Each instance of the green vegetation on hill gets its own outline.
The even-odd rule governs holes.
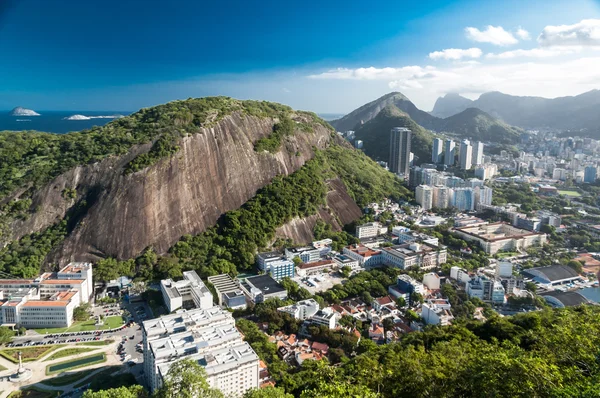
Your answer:
[[[288,118],[284,117],[277,123],[273,127],[273,132],[267,137],[261,139],[256,142],[255,146],[255,150],[258,152],[267,151],[271,153],[276,153],[280,149],[283,138],[292,134],[295,128],[295,122]]]
[[[389,148],[390,132],[393,127],[404,127],[408,128],[412,131],[411,150],[418,159],[417,163],[426,162],[430,161],[433,137],[433,133],[425,129],[419,125],[407,114],[399,109],[394,105],[389,105],[380,111],[377,116],[362,125],[356,129],[355,134],[357,140],[362,140],[365,153],[373,159],[387,162],[389,159]]]
[[[520,135],[524,133],[522,129],[511,126],[503,122],[476,108],[468,108],[462,112],[444,119],[442,125],[444,130],[449,131],[467,138],[471,138],[475,140],[488,141],[496,142],[506,144],[512,144],[520,141]]]
[[[386,197],[401,198],[408,198],[409,192],[394,175],[386,171],[358,151],[334,145],[324,151],[319,152],[298,171],[286,177],[277,177],[268,185],[258,191],[256,195],[239,209],[228,212],[222,217],[216,226],[197,236],[185,236],[173,246],[170,252],[172,256],[168,268],[157,263],[155,270],[161,273],[160,268],[179,273],[183,269],[197,269],[202,276],[218,273],[234,273],[238,270],[247,270],[253,266],[255,253],[258,249],[267,247],[273,239],[276,228],[296,217],[305,217],[316,213],[321,206],[325,205],[325,198],[328,189],[326,179],[338,177],[344,182],[350,195],[361,206]]]
[[[149,143],[156,141],[148,154],[138,156],[127,168],[127,172],[138,171],[175,152],[178,140],[184,135],[198,132],[201,127],[209,127],[234,111],[258,117],[278,117],[292,113],[292,109],[284,105],[263,101],[243,101],[225,97],[209,97],[173,102],[141,110],[129,116],[114,121],[104,126],[67,134],[52,134],[36,132],[0,132],[0,198],[5,197],[18,187],[35,188],[73,167],[99,161],[109,156],[126,154],[133,145]],[[315,122],[319,122],[314,115],[310,114]]]

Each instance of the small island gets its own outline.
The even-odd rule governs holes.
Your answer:
[[[28,109],[21,107],[15,107],[10,113],[11,116],[40,116],[40,114],[30,109]]]

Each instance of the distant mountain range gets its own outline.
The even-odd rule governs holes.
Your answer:
[[[600,90],[593,90],[576,96],[562,97],[552,99],[537,97],[514,96],[497,92],[484,93],[476,100],[471,100],[456,94],[448,94],[438,99],[430,115],[445,118],[455,115],[469,108],[477,108],[511,125],[527,129],[543,129],[579,131],[588,136],[600,138]]]
[[[431,153],[431,144],[436,132],[447,132],[456,134],[462,137],[476,140],[497,142],[504,144],[515,144],[524,130],[516,128],[496,119],[487,113],[476,108],[467,108],[456,114],[446,118],[440,118],[419,109],[405,96],[398,92],[392,92],[360,107],[342,118],[329,122],[339,131],[355,130],[356,139],[363,140],[363,147],[366,154],[377,160],[387,160],[389,148],[388,146],[389,132],[392,127],[408,127],[413,131],[412,150],[419,162],[428,161]]]

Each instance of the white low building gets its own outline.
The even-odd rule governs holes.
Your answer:
[[[205,309],[213,306],[213,297],[210,291],[202,281],[195,271],[187,271],[182,273],[184,279],[176,282],[170,279],[161,280],[161,290],[164,301],[169,311],[172,312],[182,307],[191,308],[198,308]]]
[[[288,306],[278,308],[277,310],[281,312],[286,313],[292,316],[296,319],[300,320],[304,320],[308,319],[312,317],[319,311],[320,307],[317,301],[313,299],[307,299]]]
[[[454,318],[451,312],[451,306],[448,300],[444,299],[435,299],[433,300],[429,300],[422,305],[422,309],[421,316],[425,322],[429,325],[440,325],[445,326],[449,325]]]
[[[438,274],[434,273],[425,273],[423,277],[423,285],[424,285],[430,290],[439,290],[440,288],[440,278]]]

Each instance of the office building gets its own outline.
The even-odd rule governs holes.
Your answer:
[[[93,294],[92,263],[71,263],[55,273],[46,272],[35,279],[0,279],[0,325],[6,326],[32,328],[48,328],[69,327],[73,322],[73,310],[80,305],[89,302]]]
[[[475,166],[479,166],[483,164],[483,156],[484,144],[481,142],[476,142],[473,146],[472,160],[472,164],[475,168]]]
[[[222,275],[210,276],[207,278],[208,282],[212,284],[216,292],[219,306],[235,309],[246,308],[246,298],[238,282],[233,280],[228,274],[220,274]]]
[[[313,317],[320,309],[320,305],[313,299],[306,299],[308,300],[303,300],[288,306],[281,307],[277,309],[278,311],[289,314],[296,319],[302,321]]]
[[[454,165],[455,157],[455,144],[453,140],[449,139],[448,138],[445,142],[444,149],[444,164],[448,166],[450,166]]]
[[[468,140],[463,140],[460,147],[460,160],[459,164],[461,169],[466,170],[470,169],[472,166],[472,151],[473,149]]]
[[[401,127],[394,127],[390,133],[390,147],[389,170],[394,173],[407,179],[409,173],[410,165],[411,143],[412,133],[409,129]]]
[[[257,265],[258,269],[268,274],[273,278],[278,281],[286,277],[293,278],[295,275],[295,266],[292,260],[287,259],[279,252],[265,252],[257,254]]]
[[[206,309],[183,310],[177,313],[146,321],[142,324],[144,360],[144,372],[150,392],[154,393],[162,386],[171,366],[183,359],[195,361],[203,367],[206,373],[206,380],[210,386],[219,390],[229,396],[242,396],[246,391],[259,387],[259,358],[249,345],[242,340],[242,336],[235,326],[235,321],[230,313],[217,307]]]
[[[430,210],[433,206],[433,188],[429,186],[423,185],[419,185],[415,191],[415,196],[416,202],[425,210]]]
[[[489,224],[488,222],[481,224],[455,228],[452,230],[456,235],[465,240],[476,243],[488,254],[492,255],[500,251],[520,251],[532,246],[539,247],[543,246],[546,242],[547,238],[546,234],[523,230],[502,222]]]
[[[444,143],[442,139],[437,138],[433,140],[432,155],[432,160],[431,158],[432,163],[436,164],[441,163],[443,155],[443,147]]]
[[[293,261],[294,258],[299,258],[302,262],[306,263],[318,261],[320,258],[320,250],[312,246],[305,246],[307,247],[293,248],[285,248],[285,258],[288,260]]]
[[[426,270],[438,267],[447,262],[447,250],[445,246],[422,243],[406,243],[408,244],[396,245],[382,249],[383,260],[383,264],[401,269],[405,269],[416,268]]]
[[[362,239],[375,237],[381,234],[383,227],[379,222],[370,222],[372,223],[367,223],[357,226],[355,234],[358,239]],[[387,232],[387,229],[384,229],[384,233]]]
[[[209,308],[213,306],[213,297],[210,291],[202,281],[195,271],[187,271],[183,273],[183,280],[175,282],[171,279],[161,280],[161,291],[165,303],[170,313],[182,307],[187,309],[196,308]]]
[[[278,298],[284,300],[287,298],[287,290],[274,279],[268,275],[259,275],[257,276],[253,276],[242,280],[240,286],[242,290],[250,300],[256,304],[261,303],[271,298]]]
[[[504,288],[500,282],[482,275],[478,275],[478,276],[466,283],[466,291],[470,299],[471,298],[476,297],[486,302],[490,302],[494,304],[504,304],[505,292]]]
[[[596,166],[587,166],[585,167],[584,176],[584,180],[583,178],[584,183],[594,183],[597,179],[597,170]]]

